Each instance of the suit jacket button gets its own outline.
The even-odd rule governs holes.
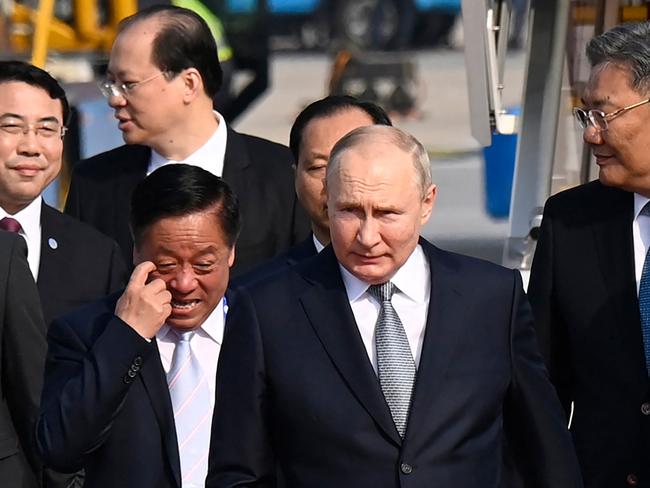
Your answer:
[[[629,473],[626,479],[628,485],[631,486],[637,486],[638,484],[638,479],[636,475],[632,473],[630,475]]]
[[[406,463],[401,463],[400,468],[401,472],[404,474],[411,474],[413,470],[412,466]]]
[[[130,369],[127,373],[127,376],[132,379],[136,377],[137,373],[135,371],[131,370]]]
[[[123,381],[125,384],[129,384],[133,382],[133,378],[128,376],[129,375],[124,375],[123,377]]]
[[[650,403],[646,402],[641,405],[641,413],[646,416],[650,415]]]
[[[138,357],[134,358],[133,363],[134,365],[138,366],[138,367],[142,365],[142,357],[140,356],[136,356]]]

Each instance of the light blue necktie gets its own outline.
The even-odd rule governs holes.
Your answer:
[[[181,467],[182,488],[204,488],[207,473],[212,411],[210,400],[210,394],[207,378],[200,365],[198,359],[192,351],[190,342],[195,332],[182,332],[172,331],[178,338],[173,355],[171,367],[167,378],[174,414]]]
[[[645,258],[643,269],[640,282],[639,293],[639,309],[640,313],[646,364],[646,369],[649,377],[650,375],[650,247]],[[650,216],[650,202],[641,210],[640,214]]]
[[[408,420],[413,387],[415,382],[416,368],[408,340],[402,323],[392,304],[391,299],[396,287],[390,282],[371,286],[367,291],[380,302],[381,306],[375,329],[375,342],[377,357],[377,366],[380,385],[398,432],[404,438]]]

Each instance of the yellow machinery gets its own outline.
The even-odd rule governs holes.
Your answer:
[[[119,21],[137,11],[137,0],[108,0],[106,22],[100,23],[99,1],[93,0],[72,0],[73,19],[70,24],[54,17],[54,0],[40,0],[36,9],[25,4],[15,2],[10,13],[8,36],[9,49],[14,52],[32,52],[31,62],[38,67],[44,67],[48,49],[60,52],[108,52],[113,42]]]

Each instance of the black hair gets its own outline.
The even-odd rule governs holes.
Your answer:
[[[235,244],[241,225],[239,206],[237,198],[228,185],[220,178],[207,171],[195,166],[180,163],[163,166],[152,173],[139,183],[132,194],[131,205],[130,224],[136,247],[141,243],[142,235],[147,228],[164,218],[182,216],[206,210],[213,210],[227,244],[231,247]]]
[[[315,119],[328,117],[345,110],[352,109],[358,109],[364,112],[372,119],[374,124],[391,126],[392,122],[386,112],[378,105],[374,103],[360,100],[354,97],[345,95],[332,95],[316,101],[307,106],[297,117],[290,131],[289,146],[296,164],[298,163],[301,144],[304,130],[308,123]]]
[[[202,79],[205,93],[212,99],[221,87],[223,75],[221,66],[219,62],[216,42],[210,28],[202,17],[193,11],[185,8],[168,5],[154,5],[138,12],[122,20],[118,28],[118,33],[122,33],[131,26],[141,21],[156,18],[160,21],[161,25],[153,40],[152,47],[151,60],[161,71],[175,75],[188,68],[196,68]]]
[[[22,82],[35,87],[43,89],[52,99],[60,101],[62,107],[63,125],[68,125],[70,114],[70,107],[65,92],[56,79],[44,70],[28,63],[21,61],[8,60],[10,61],[0,61],[0,83],[15,82]]]

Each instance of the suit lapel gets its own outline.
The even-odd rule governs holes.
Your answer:
[[[615,344],[619,344],[616,361],[628,366],[634,360],[639,374],[638,381],[645,383],[646,376],[640,315],[639,313],[634,260],[634,248],[632,230],[633,216],[633,193],[603,187],[603,197],[599,202],[599,207],[596,212],[602,217],[593,221],[592,229],[597,251],[602,278],[608,290],[608,296],[614,306],[608,308],[613,312],[610,321],[612,325],[607,332]],[[622,365],[623,370],[629,371],[630,367]]]
[[[68,262],[74,259],[73,250],[69,248],[65,222],[55,210],[43,202],[41,210],[41,246],[37,284],[45,317],[49,316],[51,312],[53,300],[60,300],[64,295],[60,294],[61,278],[66,275],[68,268]]]
[[[378,380],[369,360],[350,307],[346,292],[332,248],[329,246],[316,258],[317,266],[310,266],[303,276],[312,284],[299,298],[310,322],[331,360],[356,397],[379,426],[394,443],[401,444],[401,440],[392,420],[391,415],[380,388]]]
[[[223,178],[229,185],[236,194],[241,194],[246,191],[246,187],[244,179],[244,170],[251,162],[248,152],[241,135],[227,126],[227,140],[224,158],[223,174]]]
[[[446,254],[420,238],[420,243],[428,259],[431,279],[431,290],[426,323],[426,327],[409,418],[409,426],[423,425],[433,403],[453,356],[460,344],[468,324],[464,318],[468,303],[461,298],[462,283],[458,283],[458,271],[453,263],[447,258]],[[417,429],[409,428],[406,433],[410,437],[417,434]]]
[[[178,487],[181,487],[180,463],[173,411],[165,374],[161,362],[156,340],[154,338],[153,342],[155,349],[151,354],[155,359],[142,367],[140,378],[141,378],[161,429],[161,435],[174,476]]]

